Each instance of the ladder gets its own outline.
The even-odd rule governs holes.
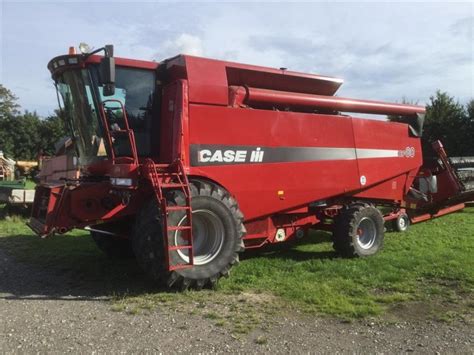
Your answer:
[[[138,154],[133,130],[130,128],[127,113],[123,104],[122,101],[115,99],[107,99],[102,102],[101,109],[102,112],[101,117],[103,127],[105,131],[108,142],[111,152],[112,163],[115,164],[124,159],[132,160],[133,165],[138,165]],[[114,103],[118,105],[118,109],[122,112],[123,115],[121,124],[125,127],[121,128],[118,124],[112,125],[108,121],[109,116],[106,112],[107,103]],[[120,137],[118,136],[125,136],[130,150],[130,156],[126,157],[122,156],[117,156],[116,148],[114,145],[114,141]]]
[[[146,159],[144,163],[145,176],[150,180],[152,186],[162,214],[162,229],[165,245],[165,253],[166,263],[169,271],[191,268],[194,264],[193,246],[192,239],[192,219],[191,196],[188,179],[181,159],[178,159],[170,164],[157,164],[151,159]],[[184,205],[168,205],[165,193],[172,190],[179,190],[183,195],[185,200]],[[168,218],[171,213],[185,211],[185,217],[180,225],[169,225]],[[187,250],[187,260],[183,259],[184,253]],[[180,257],[172,257],[177,254]],[[176,242],[180,239],[180,243]]]

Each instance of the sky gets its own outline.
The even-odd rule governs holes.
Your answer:
[[[438,2],[434,3],[382,2],[315,2],[309,3],[287,2],[201,2],[75,1],[61,1],[53,2],[0,0],[0,82],[16,95],[23,110],[36,111],[44,117],[55,112],[57,101],[53,84],[46,66],[49,60],[57,55],[66,54],[69,46],[77,46],[82,41],[98,49],[106,44],[115,44],[115,56],[158,61],[182,53],[246,63],[339,77],[345,79],[338,96],[399,102],[403,99],[425,105],[437,90],[446,91],[462,103],[474,97],[474,2]]]

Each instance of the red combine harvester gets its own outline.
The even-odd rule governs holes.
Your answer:
[[[182,55],[158,63],[113,57],[113,46],[106,46],[91,53],[75,54],[73,47],[69,54],[52,59],[48,66],[58,90],[82,167],[80,178],[45,183],[38,186],[29,226],[42,237],[76,228],[88,229],[99,247],[109,255],[134,255],[147,273],[170,287],[199,288],[212,285],[236,263],[242,250],[301,238],[311,229],[332,230],[335,250],[346,257],[373,255],[383,246],[384,221],[393,221],[396,229],[403,230],[410,224],[464,208],[463,202],[473,198],[473,191],[468,191],[450,164],[441,144],[437,141],[433,146],[436,156],[424,162],[421,144],[424,107],[335,97],[342,79]],[[406,123],[399,123],[353,117],[340,112],[397,115]],[[105,56],[95,55],[103,49]]]

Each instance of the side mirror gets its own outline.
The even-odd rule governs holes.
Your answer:
[[[106,56],[101,59],[100,64],[100,69],[101,83],[103,86],[103,96],[111,96],[115,94],[115,61],[113,57],[113,47],[108,49],[106,45]]]

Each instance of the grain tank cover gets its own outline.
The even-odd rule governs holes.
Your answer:
[[[250,65],[183,55],[166,60],[167,68],[172,75],[176,76],[175,79],[187,79],[189,84],[189,102],[194,103],[203,103],[219,105],[228,105],[229,101],[228,92],[230,86],[247,86],[264,89],[286,91],[330,96],[334,95],[343,82],[342,79],[319,75],[302,73],[281,69]]]
[[[227,62],[226,67],[228,85],[246,85],[252,87],[283,91],[289,91],[297,93],[304,93],[331,96],[335,94],[344,81],[342,79],[314,74],[309,74],[290,71],[283,69],[275,69]]]

